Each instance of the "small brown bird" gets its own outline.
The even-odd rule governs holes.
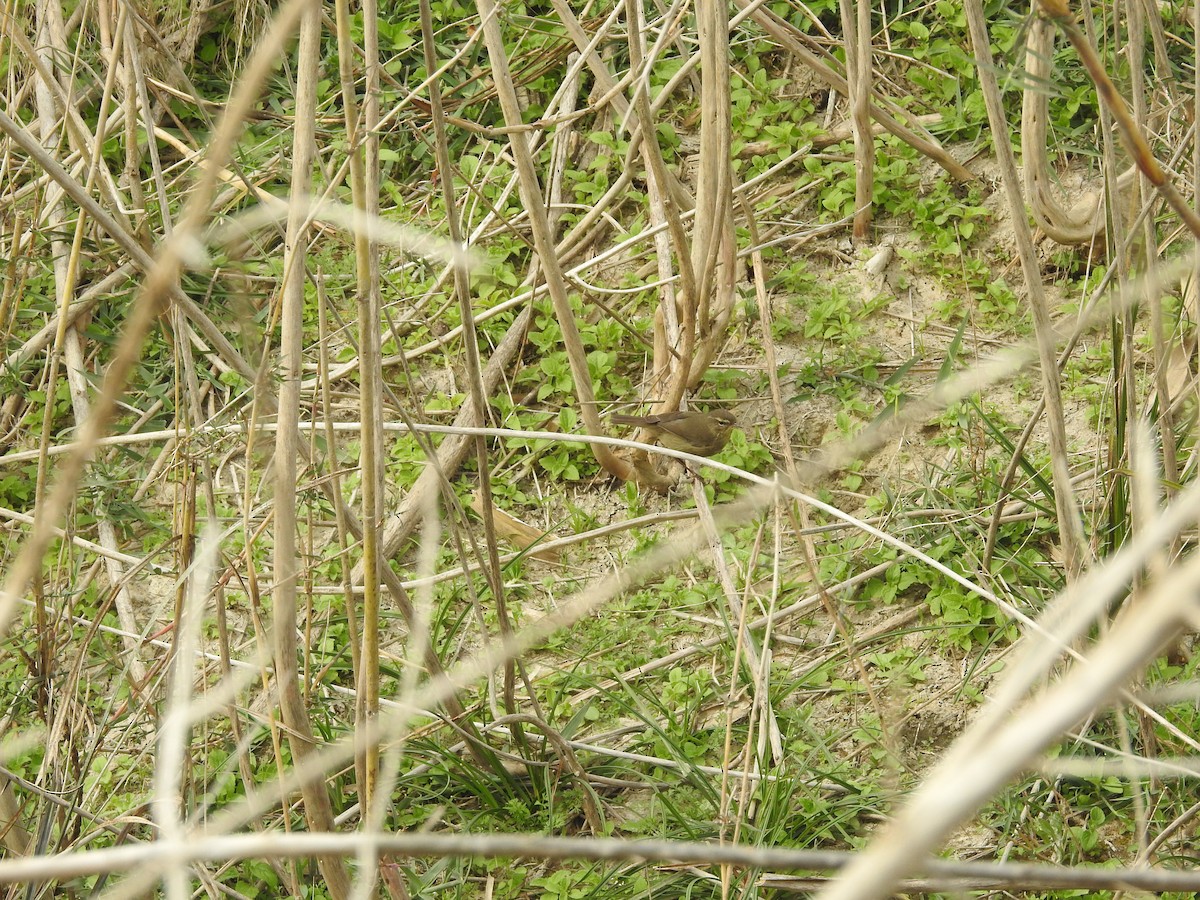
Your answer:
[[[733,413],[723,408],[706,412],[692,411],[676,412],[642,417],[618,414],[611,415],[611,419],[614,424],[636,425],[647,429],[658,443],[667,448],[702,456],[711,456],[719,452],[728,442],[731,432],[737,423]]]

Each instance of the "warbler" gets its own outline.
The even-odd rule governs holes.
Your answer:
[[[717,409],[707,412],[687,411],[645,416],[636,416],[617,414],[611,416],[612,423],[639,426],[650,432],[656,442],[667,448],[702,456],[711,456],[719,452],[727,443],[731,433],[737,422],[733,413],[724,409]]]

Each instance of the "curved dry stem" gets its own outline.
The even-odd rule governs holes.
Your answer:
[[[1138,168],[1169,204],[1195,237],[1200,238],[1200,216],[1187,203],[1159,164],[1142,132],[1099,58],[1094,48],[1077,24],[1066,0],[1038,0],[1039,6],[1048,17],[1064,31],[1096,86],[1099,97],[1112,114],[1117,124],[1126,150]]]
[[[1036,223],[1053,240],[1066,245],[1089,245],[1105,239],[1106,221],[1103,196],[1094,192],[1086,194],[1070,207],[1063,206],[1053,188],[1047,143],[1049,114],[1049,91],[1043,86],[1048,82],[1054,45],[1055,28],[1053,22],[1036,16],[1030,24],[1027,35],[1025,68],[1028,81],[1023,94],[1021,142],[1025,191]],[[1136,169],[1131,168],[1119,176],[1118,193],[1124,198],[1136,180]]]

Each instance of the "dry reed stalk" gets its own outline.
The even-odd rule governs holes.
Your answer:
[[[975,0],[970,0],[965,7],[975,55],[979,62],[978,72],[993,135],[997,136],[993,143],[1003,182],[1038,344],[1047,419],[1050,433],[1049,450],[1051,456],[1055,502],[1060,536],[1069,575],[1076,575],[1087,562],[1087,545],[1067,463],[1069,456],[1057,362],[1056,348],[1040,268],[1025,215],[1025,203],[1021,192],[1019,175],[1009,142],[1005,137],[1009,132],[991,54],[987,25],[980,4]]]
[[[695,303],[694,326],[697,330],[695,355],[686,364],[690,367],[681,373],[686,389],[694,390],[724,344],[735,295],[736,253],[732,184],[731,141],[732,132],[729,57],[729,10],[725,4],[702,4],[696,8],[701,75],[701,117],[697,196],[691,248],[697,294],[683,301]]]
[[[318,7],[310,4],[300,24],[300,40],[297,56],[296,110],[292,148],[291,199],[285,243],[283,282],[280,287],[280,374],[277,433],[272,467],[274,471],[273,618],[271,632],[275,672],[275,686],[293,760],[299,763],[312,757],[316,743],[297,677],[297,589],[301,574],[296,552],[297,520],[297,463],[301,456],[297,443],[297,425],[302,405],[300,384],[304,361],[302,349],[307,247],[309,239],[306,197],[311,191],[318,65],[321,49],[321,19]],[[309,830],[316,832],[334,831],[333,809],[328,792],[322,781],[311,781],[302,786],[304,814]],[[343,900],[351,894],[350,878],[342,858],[320,855],[316,861],[333,899]]]
[[[361,565],[364,571],[359,666],[356,672],[357,696],[355,715],[356,729],[378,715],[380,682],[380,568],[384,564],[380,552],[383,480],[381,417],[383,390],[379,326],[380,306],[377,246],[364,231],[355,231],[354,252],[358,333],[359,412],[362,431],[359,460],[361,479]],[[378,120],[377,9],[363,7],[364,109],[359,111],[349,4],[344,0],[335,4],[339,71],[345,130],[351,146],[348,156],[349,177],[355,212],[370,217],[378,216],[378,137],[374,130]],[[364,810],[373,807],[378,769],[378,747],[364,743],[356,759],[358,790]]]
[[[678,410],[686,384],[686,372],[690,370],[695,351],[696,335],[695,317],[700,287],[697,280],[692,245],[683,223],[682,211],[668,190],[668,173],[653,127],[653,115],[650,103],[650,69],[669,30],[663,29],[653,50],[645,46],[645,24],[641,0],[624,0],[630,69],[636,76],[632,108],[642,126],[641,154],[645,164],[650,189],[651,223],[666,226],[655,238],[659,279],[663,287],[655,317],[655,347],[651,394],[660,398],[655,405],[657,412]],[[681,289],[677,297],[673,285],[673,262],[677,268]],[[646,472],[641,480],[653,479],[652,473]]]
[[[562,270],[557,256],[538,176],[525,134],[522,130],[511,130],[508,138],[520,179],[521,196],[528,214],[536,249],[562,334],[574,382],[582,421],[589,435],[603,434],[584,348],[574,319]],[[496,6],[493,0],[477,0],[495,83],[506,123],[514,129],[522,124],[521,108],[511,76],[502,34],[494,15]],[[622,480],[629,480],[630,466],[597,445],[593,450],[601,467]]]
[[[497,535],[497,520],[492,499],[491,469],[486,440],[482,435],[476,435],[473,443],[479,481],[477,495],[481,501],[478,512],[484,525],[486,561],[485,571],[501,634],[510,634],[513,629],[500,562]],[[486,390],[479,352],[468,273],[463,266],[454,268],[454,288],[463,329],[463,347],[468,387],[474,408],[481,413],[488,408],[490,398]],[[462,240],[461,220],[451,172],[452,166],[444,116],[440,84],[433,80],[430,84],[430,105],[435,134],[434,145],[438,168],[443,174],[441,182],[450,239],[456,243]],[[426,70],[435,71],[437,62],[432,17],[428,0],[420,0],[420,17]],[[515,662],[505,663],[503,695],[505,710],[510,714],[517,714]]]
[[[853,237],[858,244],[866,240],[872,216],[872,205],[874,162],[874,143],[870,118],[870,103],[873,77],[872,60],[871,3],[867,0],[840,0],[839,5],[843,29],[843,41],[846,59],[846,80],[848,84],[856,167]]]
[[[0,881],[12,884],[38,878],[66,880],[96,874],[122,872],[145,864],[183,867],[203,861],[257,858],[274,854],[289,859],[301,859],[322,853],[337,853],[348,857],[360,852],[365,842],[382,854],[402,859],[488,857],[691,865],[725,865],[773,871],[840,871],[855,857],[850,851],[804,850],[715,844],[710,841],[630,840],[619,838],[560,837],[520,834],[485,834],[463,835],[415,832],[404,833],[247,835],[203,836],[182,844],[127,846],[66,855],[0,861]],[[1190,871],[1158,869],[1075,867],[1025,863],[991,863],[930,859],[921,865],[926,877],[898,883],[898,890],[916,892],[979,890],[1138,890],[1194,892],[1200,887],[1200,876]],[[767,875],[761,879],[762,886],[809,891],[829,882],[825,878]]]

